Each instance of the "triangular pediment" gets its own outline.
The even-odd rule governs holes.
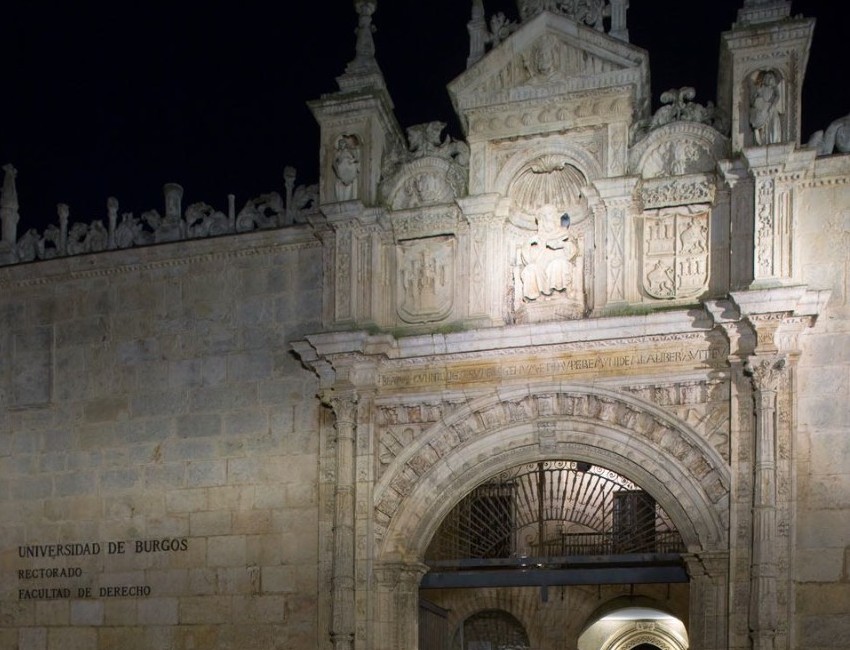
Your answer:
[[[646,51],[560,15],[544,12],[528,22],[449,84],[448,88],[457,112],[465,123],[470,110],[486,107],[579,94],[589,91],[627,87],[632,89],[634,102],[638,111],[649,104],[649,59]]]

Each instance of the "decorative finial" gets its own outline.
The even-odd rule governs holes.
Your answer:
[[[354,0],[354,7],[358,14],[358,25],[356,32],[355,57],[346,67],[345,73],[337,79],[338,84],[343,92],[367,88],[385,88],[383,76],[375,58],[375,44],[372,34],[376,31],[371,19],[377,8],[377,0]]]
[[[485,53],[485,47],[489,33],[487,27],[483,4],[483,0],[472,0],[471,18],[467,26],[470,37],[470,52],[467,61],[467,68],[469,68],[482,58]]]
[[[375,28],[372,24],[372,16],[376,10],[377,6],[376,0],[355,0],[355,8],[359,16],[359,22],[357,30],[356,51],[355,62],[361,62],[370,60],[374,60],[375,50],[373,35]]]
[[[17,237],[17,226],[19,219],[19,215],[18,210],[19,206],[15,181],[17,171],[11,163],[6,163],[2,168],[5,173],[2,189],[0,196],[0,220],[2,220],[2,242],[12,246],[16,245]]]

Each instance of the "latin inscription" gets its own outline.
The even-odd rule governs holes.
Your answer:
[[[712,360],[725,358],[725,351],[707,347],[688,348],[668,350],[631,351],[624,353],[584,354],[565,356],[542,360],[510,361],[500,364],[484,364],[449,366],[442,368],[431,368],[420,370],[405,370],[383,374],[380,379],[382,387],[393,388],[418,387],[429,385],[458,385],[490,382],[513,379],[568,376],[589,372],[606,374],[610,372],[627,373],[630,369],[643,370],[652,368],[689,365],[700,366]]]
[[[113,540],[102,542],[92,542],[18,545],[18,557],[23,560],[33,560],[46,563],[67,559],[73,562],[72,566],[40,566],[19,567],[17,571],[19,600],[41,600],[101,598],[143,598],[152,595],[151,587],[146,584],[106,584],[92,585],[96,573],[83,566],[91,558],[158,553],[181,553],[189,550],[189,540],[185,538],[166,538],[139,540]],[[105,583],[105,578],[99,581]]]

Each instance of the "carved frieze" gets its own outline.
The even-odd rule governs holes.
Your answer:
[[[702,204],[644,212],[642,223],[642,289],[648,296],[658,299],[679,299],[697,296],[707,289],[709,277],[709,239],[710,206]]]
[[[702,203],[710,204],[714,202],[716,184],[713,175],[705,174],[683,176],[678,178],[662,178],[642,181],[640,193],[644,208],[648,209]]]
[[[469,136],[476,139],[493,138],[518,133],[533,133],[541,131],[543,126],[548,131],[561,127],[575,128],[609,122],[628,121],[631,117],[633,102],[628,95],[618,88],[588,91],[574,98],[562,97],[555,99],[542,98],[538,101],[511,109],[503,105],[470,110],[469,115]]]

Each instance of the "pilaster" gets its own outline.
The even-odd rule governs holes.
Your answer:
[[[336,482],[334,492],[334,519],[333,538],[332,619],[331,638],[334,650],[350,650],[354,649],[355,629],[355,557],[354,548],[355,480],[354,466],[355,458],[355,440],[357,405],[357,397],[354,393],[328,399],[335,416],[336,442]]]
[[[396,563],[382,563],[375,568],[376,625],[373,650],[397,650],[401,648],[418,648],[418,629],[419,585],[423,576],[429,569],[426,565],[416,562],[398,562]]]
[[[604,209],[594,211],[597,222],[596,233],[597,241],[604,242],[603,246],[598,247],[594,265],[595,269],[605,271],[595,273],[594,300],[593,309],[615,307],[638,301],[637,285],[635,278],[638,263],[634,253],[635,225],[635,211],[634,192],[639,179],[635,177],[619,177],[621,178],[596,180],[594,184],[601,197]]]
[[[729,613],[728,593],[729,577],[729,553],[725,551],[706,551],[684,557],[690,580],[690,610],[689,631],[690,649],[695,650],[724,650],[729,647],[728,617]]]
[[[800,335],[813,325],[825,306],[827,294],[798,287],[786,287],[770,290],[735,293],[731,296],[740,310],[742,326],[749,329],[748,346],[741,349],[741,357],[745,359],[744,370],[751,383],[754,426],[751,442],[751,491],[739,494],[740,498],[749,497],[752,507],[750,546],[748,625],[753,650],[786,650],[793,635],[794,584],[793,579],[793,543],[796,517],[794,485],[796,478],[794,411],[794,368],[800,353]]]
[[[469,304],[467,316],[472,322],[480,322],[486,325],[503,324],[504,298],[508,272],[505,268],[504,217],[497,214],[498,194],[486,194],[458,200],[458,204],[470,227],[469,235],[467,295],[462,297]]]

